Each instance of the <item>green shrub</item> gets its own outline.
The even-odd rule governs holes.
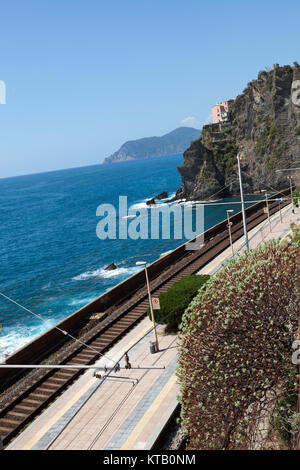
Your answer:
[[[300,133],[300,125],[296,130],[296,135],[298,135],[299,137]]]
[[[266,421],[271,422],[273,409],[281,398],[299,395],[299,386],[297,375],[297,366],[292,363],[293,344],[298,330],[300,295],[300,247],[291,243],[272,240],[245,254],[231,259],[209,280],[184,313],[179,336],[180,347],[177,374],[180,383],[182,428],[187,433],[190,449],[237,449],[264,448],[269,433],[258,434]],[[293,432],[297,433],[294,410],[291,410]],[[280,417],[277,412],[277,429]]]
[[[290,240],[291,238],[292,243],[296,244],[296,245],[300,246],[300,225],[297,225],[293,223],[291,223],[290,226],[292,232],[293,233],[289,235]]]
[[[300,189],[298,188],[296,188],[293,193],[293,204],[297,207],[299,207],[300,191]]]
[[[183,278],[170,287],[168,291],[159,295],[160,305],[160,310],[155,310],[155,320],[160,324],[166,324],[173,328],[177,328],[182,318],[183,313],[191,301],[198,292],[201,287],[207,282],[210,277],[209,275],[191,275]],[[148,315],[151,320],[151,315],[150,308],[148,308]]]

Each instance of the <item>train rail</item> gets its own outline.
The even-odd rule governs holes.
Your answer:
[[[93,364],[101,355],[105,353],[131,329],[145,317],[148,306],[147,291],[145,285],[137,287],[136,291],[129,296],[119,300],[119,304],[112,310],[111,305],[101,312],[89,312],[89,318],[93,318],[95,326],[80,334],[80,328],[77,328],[77,334],[88,346],[74,342],[62,345],[52,358],[53,346],[49,348],[48,358],[56,359],[56,364]],[[38,371],[31,379],[26,381],[26,376],[15,379],[14,388],[18,391],[12,395],[3,389],[2,403],[0,411],[0,432],[5,446],[11,442],[26,425],[34,420],[37,416],[78,378],[82,371],[73,369],[63,369],[65,370]],[[205,232],[204,245],[200,250],[183,252],[181,257],[168,265],[157,275],[151,279],[151,293],[157,295],[168,290],[170,286],[186,275],[195,274],[229,246],[229,240],[226,222],[223,222]],[[247,221],[247,227],[249,231],[267,218],[262,202],[248,208]],[[243,225],[241,215],[233,216],[232,236],[233,242],[243,236]],[[270,215],[278,211],[278,203],[269,203]],[[289,190],[285,190],[274,197],[280,197],[282,193],[289,194]],[[286,199],[282,204],[282,208],[289,203]],[[18,364],[25,363],[26,356],[23,361],[18,360]],[[47,355],[44,354],[43,359],[47,359]],[[26,383],[22,389],[22,383]],[[10,369],[12,375],[14,370]],[[95,322],[95,318],[100,320]]]

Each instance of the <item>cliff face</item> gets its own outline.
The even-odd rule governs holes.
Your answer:
[[[271,72],[259,72],[258,79],[250,82],[244,92],[235,99],[231,105],[230,110],[231,119],[229,124],[215,124],[204,126],[201,136],[197,141],[192,142],[191,146],[184,153],[184,162],[178,169],[182,178],[181,188],[177,192],[176,197],[192,200],[203,200],[216,193],[216,198],[239,194],[239,187],[237,173],[237,152],[240,154],[244,188],[246,192],[253,192],[272,187],[276,189],[281,189],[288,186],[287,172],[276,173],[275,170],[282,168],[300,167],[300,67],[295,63],[294,67],[286,66],[280,67],[276,64]]]
[[[152,157],[156,156],[169,155],[180,153],[184,151],[193,139],[198,138],[200,134],[200,130],[187,127],[180,127],[171,132],[160,137],[149,137],[140,139],[133,141],[129,141],[122,145],[120,149],[111,156],[106,158],[103,163],[113,163],[121,161],[132,160]]]

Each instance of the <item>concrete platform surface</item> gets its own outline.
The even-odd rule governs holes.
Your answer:
[[[97,364],[109,367],[114,364],[110,359],[117,360],[136,342],[141,339],[129,353],[129,359],[132,366],[156,366],[162,369],[121,370],[112,374],[112,378],[106,379],[100,386],[100,380],[93,376],[93,371],[89,370],[37,419],[16,439],[8,446],[7,450],[39,450],[54,449],[65,450],[74,449],[78,450],[91,449],[147,449],[155,439],[155,430],[159,427],[174,405],[179,391],[175,375],[177,359],[177,335],[163,335],[163,328],[159,326],[158,333],[160,351],[154,354],[150,354],[149,341],[154,339],[150,319],[146,318],[101,359]]]

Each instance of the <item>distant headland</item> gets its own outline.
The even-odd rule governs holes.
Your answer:
[[[114,163],[122,161],[134,160],[159,156],[175,154],[183,152],[188,148],[192,141],[198,139],[201,133],[201,130],[189,127],[180,127],[160,137],[147,137],[132,141],[128,141],[122,145],[118,151],[106,158],[103,162],[105,164],[110,163]]]

